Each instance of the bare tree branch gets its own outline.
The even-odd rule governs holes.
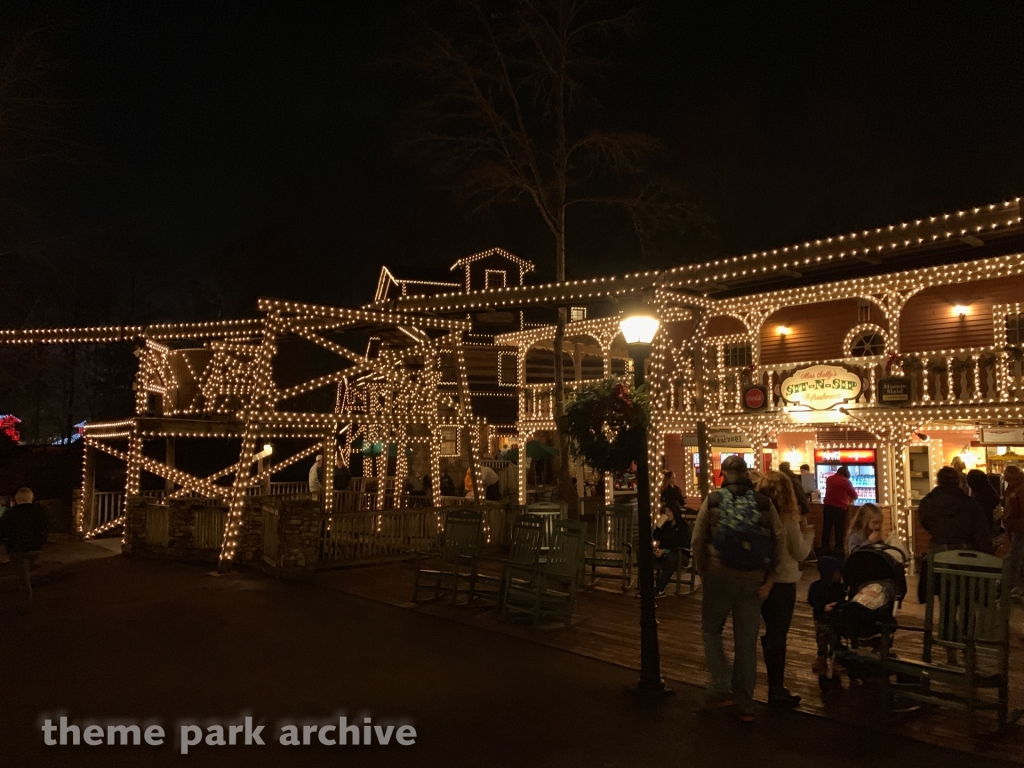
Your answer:
[[[663,229],[686,227],[691,206],[654,172],[663,149],[657,139],[637,132],[596,129],[601,109],[586,85],[611,61],[610,48],[635,35],[639,24],[637,7],[612,0],[463,0],[440,4],[425,13],[422,42],[399,62],[418,73],[430,93],[411,111],[409,137],[404,145],[426,161],[449,189],[473,211],[529,200],[553,236],[556,280],[566,279],[567,212],[572,205],[614,206],[628,211],[642,256],[648,252]],[[562,348],[567,312],[561,307],[555,333],[555,417],[558,424],[564,411],[564,377]],[[562,462],[558,485],[571,510],[578,510],[566,463]],[[564,434],[558,435],[561,456],[569,456]]]

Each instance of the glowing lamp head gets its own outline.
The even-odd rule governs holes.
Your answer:
[[[620,321],[619,326],[627,345],[640,344],[651,344],[660,324],[659,320],[651,314],[640,312],[626,314]]]
[[[787,326],[783,325],[779,325],[776,329],[777,334],[782,337],[785,337],[791,334],[791,328]]]
[[[269,456],[273,454],[273,445],[270,443],[265,443],[263,446],[263,453],[265,456]]]
[[[969,306],[965,305],[955,305],[953,308],[953,314],[958,317],[963,318],[970,315],[971,311]]]

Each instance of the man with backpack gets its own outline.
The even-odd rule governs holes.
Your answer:
[[[720,490],[712,493],[704,500],[695,522],[692,544],[695,567],[703,582],[702,627],[705,654],[712,682],[705,709],[719,709],[734,706],[741,721],[752,722],[754,718],[753,695],[756,681],[757,645],[760,628],[760,608],[772,587],[772,574],[781,556],[781,548],[784,544],[782,520],[767,496],[755,492],[742,456],[730,456],[721,464],[724,480]],[[732,614],[734,641],[734,664],[731,672],[724,651],[722,635],[725,621]]]

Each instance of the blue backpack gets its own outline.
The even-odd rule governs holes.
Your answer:
[[[737,496],[724,487],[719,491],[718,524],[712,542],[723,565],[736,570],[744,571],[767,570],[772,567],[775,549],[773,531],[761,523],[762,514],[753,491],[749,489],[742,495]]]

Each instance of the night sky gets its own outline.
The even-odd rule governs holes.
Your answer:
[[[42,170],[19,190],[49,225],[67,231],[125,231],[148,243],[143,256],[171,287],[208,279],[214,254],[248,236],[269,237],[288,266],[252,288],[255,292],[339,303],[368,300],[380,263],[446,265],[464,253],[498,244],[544,264],[553,247],[532,210],[500,211],[470,221],[430,178],[394,153],[399,119],[414,92],[383,60],[407,41],[412,3],[193,3],[181,2],[4,3],[0,11],[3,25],[54,24],[63,88],[70,100],[66,128],[80,148],[81,162]],[[714,237],[677,260],[753,250],[1013,197],[1024,191],[1024,10],[1023,3],[744,3],[650,2],[644,8],[646,29],[597,86],[608,125],[646,130],[664,140],[672,154],[672,169],[714,223]],[[572,276],[630,271],[615,239],[580,231],[570,244]]]

